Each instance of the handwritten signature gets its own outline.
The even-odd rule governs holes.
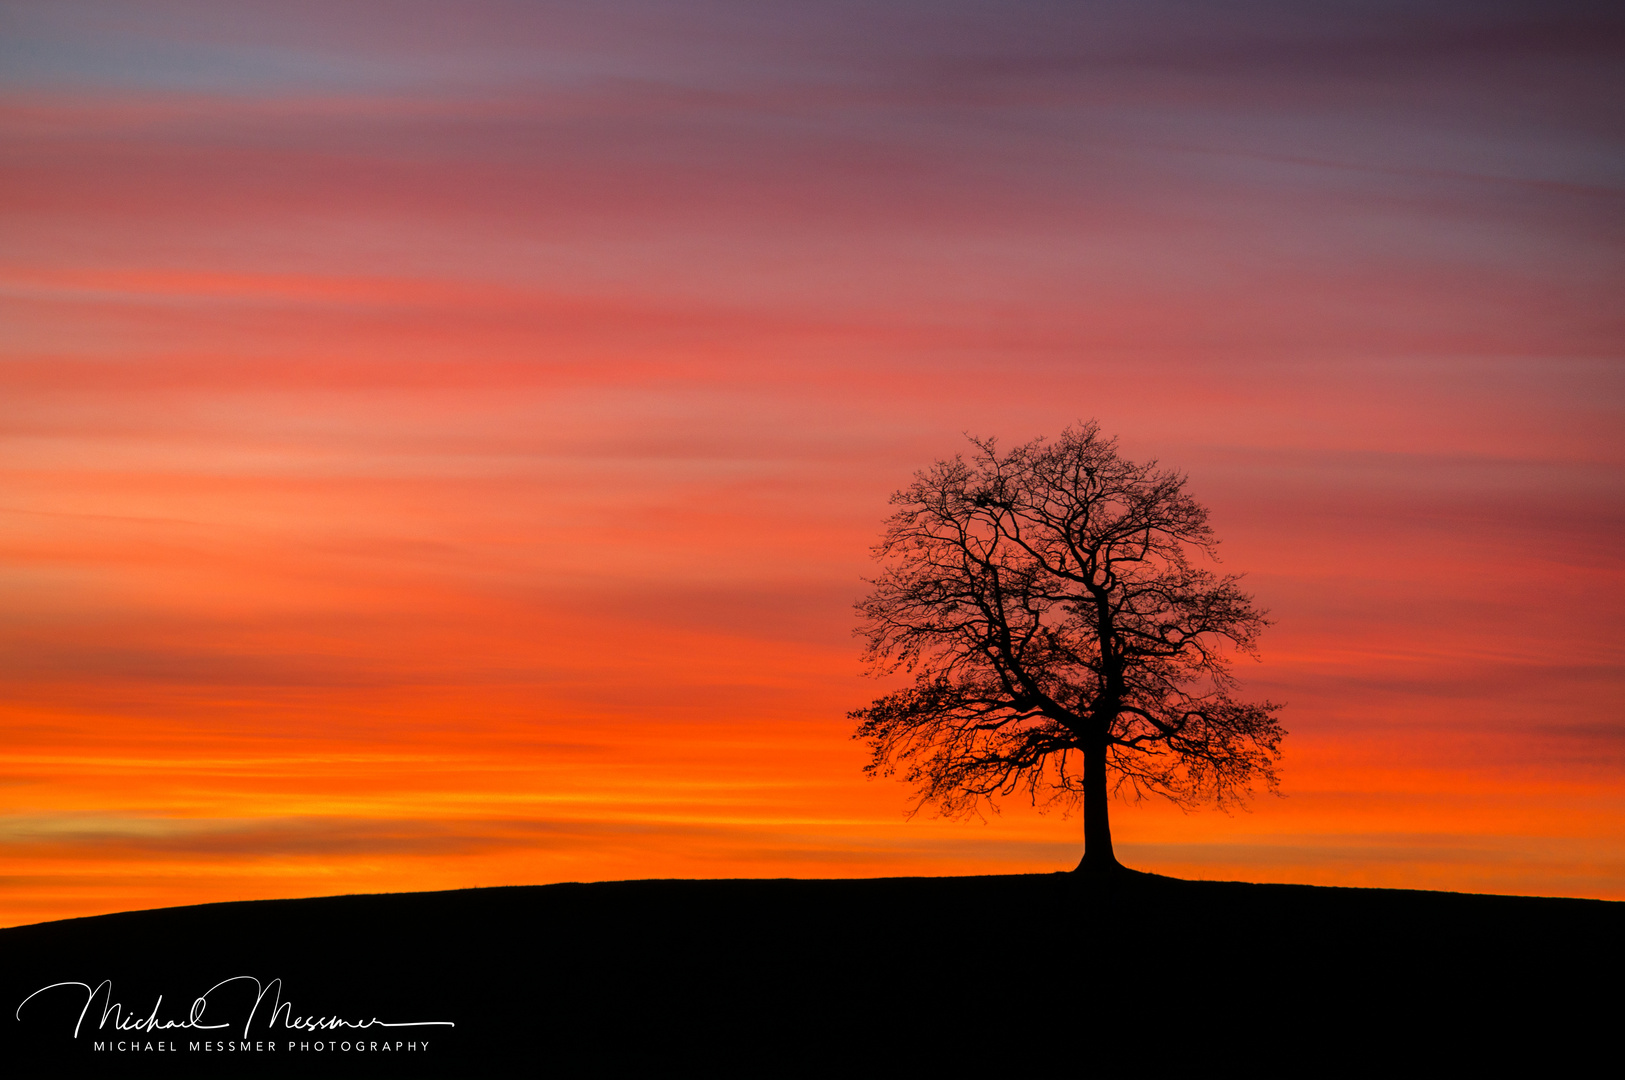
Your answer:
[[[283,982],[278,978],[265,983],[252,976],[242,975],[222,980],[193,1000],[186,1020],[160,1019],[159,1012],[164,995],[159,995],[148,1015],[141,1017],[113,999],[112,980],[106,979],[94,987],[87,983],[72,981],[58,982],[40,988],[23,999],[16,1011],[16,1019],[21,1021],[23,1008],[41,994],[66,988],[78,988],[85,997],[73,1030],[73,1038],[78,1038],[87,1018],[95,1016],[91,1008],[100,999],[101,1014],[95,1029],[125,1032],[153,1032],[178,1029],[215,1030],[232,1027],[234,1021],[209,1023],[210,995],[230,984],[246,981],[254,984],[255,998],[242,1027],[243,1038],[247,1037],[263,1006],[270,1007],[262,1026],[268,1032],[279,1024],[285,1030],[312,1032],[344,1029],[397,1028],[432,1026],[456,1027],[452,1021],[387,1022],[378,1019],[354,1020],[338,1016],[295,1015],[292,1001],[282,1001]]]

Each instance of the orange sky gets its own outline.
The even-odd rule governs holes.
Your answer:
[[[852,615],[889,493],[973,432],[1018,442],[1096,417],[1130,455],[1182,468],[1274,625],[1246,689],[1288,703],[1284,795],[1236,815],[1117,805],[1118,852],[1134,867],[1189,876],[1625,898],[1621,317],[1620,33],[1483,5],[1435,5],[1407,23],[1381,5],[1169,24],[1153,5],[842,8],[516,5],[491,2],[446,23],[432,5],[148,5],[11,5],[0,32],[0,436],[0,924],[208,900],[656,876],[828,876],[1053,870],[1077,862],[1082,823],[1011,806],[984,823],[905,818],[906,788],[865,779],[845,714],[880,691],[860,674]]]

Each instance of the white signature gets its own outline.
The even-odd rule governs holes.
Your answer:
[[[231,1027],[233,1022],[205,1023],[210,1004],[209,995],[224,986],[241,981],[253,982],[255,990],[254,1003],[243,1023],[243,1038],[248,1037],[250,1029],[263,1006],[268,1005],[270,1011],[263,1021],[267,1032],[279,1024],[286,1030],[312,1032],[342,1029],[393,1028],[429,1026],[456,1027],[452,1021],[387,1022],[377,1019],[353,1020],[338,1016],[313,1016],[295,1015],[292,1002],[281,1001],[282,981],[279,977],[264,983],[252,976],[242,975],[222,980],[194,1000],[185,1020],[160,1019],[159,1010],[164,996],[160,994],[145,1018],[126,1010],[123,1004],[114,1000],[111,980],[107,979],[93,987],[86,983],[69,981],[50,984],[33,992],[20,1003],[15,1018],[20,1021],[23,1007],[41,994],[62,988],[77,988],[83,992],[84,1000],[73,1032],[76,1039],[99,996],[101,1000],[101,1013],[96,1030],[152,1032],[176,1029],[215,1030]]]

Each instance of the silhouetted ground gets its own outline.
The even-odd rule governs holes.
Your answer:
[[[28,1075],[527,1076],[662,1072],[665,1065],[757,1074],[1021,1074],[1164,1073],[1198,1064],[1229,1071],[1317,1073],[1359,1063],[1400,1071],[1534,1055],[1551,1064],[1612,1043],[1625,947],[1625,904],[1599,901],[1186,881],[1136,873],[1100,882],[1058,874],[937,879],[648,881],[221,904],[120,914],[0,930],[0,1054]],[[203,1020],[232,1020],[231,1030],[113,1033],[98,999],[73,1037],[85,991],[58,987],[13,1012],[28,993],[55,981],[112,982],[112,999],[144,1021],[160,993],[159,1020],[185,1021],[192,1000],[223,978],[279,978],[294,1015],[454,1021],[457,1026],[308,1032],[265,1027],[265,1004],[244,1041],[241,1027],[254,993],[246,981],[216,990]],[[119,1041],[176,1047],[118,1051]]]

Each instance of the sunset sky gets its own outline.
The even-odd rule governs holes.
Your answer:
[[[651,877],[814,877],[1055,871],[1077,864],[1083,822],[1011,803],[982,822],[910,817],[905,785],[864,779],[848,713],[892,685],[864,677],[853,627],[890,493],[974,434],[1020,443],[1092,417],[1133,457],[1181,469],[1273,626],[1241,673],[1245,694],[1287,702],[1282,793],[1235,814],[1115,803],[1117,852],[1129,866],[1177,876],[1625,898],[1625,18],[1605,4],[737,2],[2,2],[0,41],[0,924],[216,900]]]

